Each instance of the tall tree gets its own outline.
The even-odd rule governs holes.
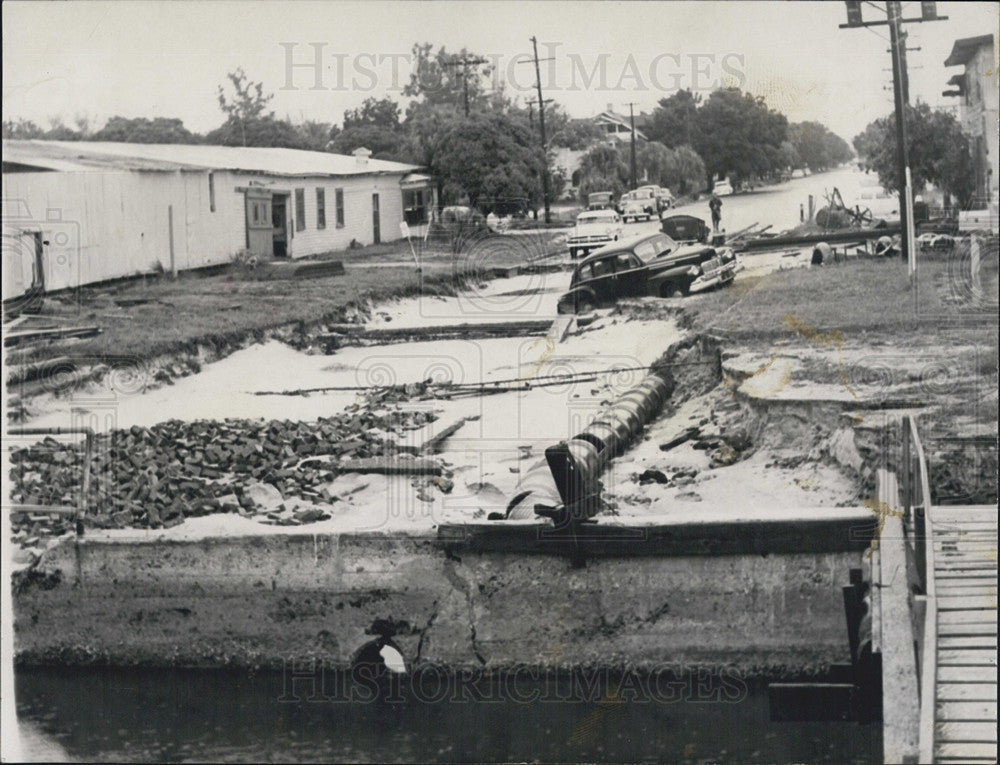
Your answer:
[[[913,188],[921,191],[929,181],[956,197],[961,206],[969,205],[974,192],[974,180],[969,139],[954,116],[946,112],[934,110],[924,102],[906,108],[907,139]],[[876,171],[882,186],[889,191],[897,191],[901,186],[896,159],[895,115],[890,115],[871,122],[862,133],[855,137],[854,143],[863,167]]]
[[[236,128],[241,138],[241,146],[253,145],[248,142],[248,124],[274,117],[272,112],[268,112],[267,107],[274,94],[264,94],[262,83],[250,81],[241,67],[226,75],[232,87],[232,94],[228,95],[222,85],[218,86],[217,97],[221,109],[227,116],[227,122]]]
[[[691,145],[696,127],[696,113],[701,100],[701,94],[693,94],[690,89],[685,89],[660,100],[658,106],[653,112],[644,130],[650,140],[657,141],[669,148],[685,145]]]
[[[467,87],[470,112],[484,108],[488,103],[487,90],[492,71],[487,64],[463,66],[462,61],[481,58],[464,48],[457,53],[449,53],[443,46],[434,53],[432,43],[417,43],[412,48],[413,62],[410,80],[402,91],[404,96],[421,99],[429,104],[448,104],[464,110],[465,91]]]
[[[773,170],[778,157],[778,150],[787,137],[788,122],[785,116],[769,108],[763,98],[742,93],[737,87],[715,90],[696,112],[695,130],[692,136],[692,145],[705,162],[707,171],[711,176],[724,175],[738,180],[763,175]]]
[[[406,153],[404,137],[400,122],[400,112],[398,104],[389,97],[381,99],[369,98],[357,109],[344,111],[344,129],[333,139],[331,147],[334,152],[347,154],[361,147],[369,149],[376,158],[394,160],[402,159]]]
[[[471,206],[523,202],[535,207],[540,204],[542,193],[541,178],[543,163],[534,136],[521,124],[505,115],[491,114],[472,114],[469,118],[453,121],[446,132],[436,162],[444,184],[463,191]]]
[[[108,141],[138,143],[187,144],[197,142],[197,137],[185,128],[181,120],[174,118],[128,118],[120,116],[114,116],[98,131],[91,137],[96,141]]]
[[[630,169],[619,148],[606,144],[601,144],[591,149],[581,158],[579,191],[581,202],[586,203],[587,195],[595,192],[610,191],[616,198],[628,188],[630,177]]]

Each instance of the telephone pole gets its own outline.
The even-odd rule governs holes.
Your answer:
[[[467,118],[470,112],[468,82],[468,70],[469,66],[477,66],[482,64],[489,63],[487,59],[479,57],[470,58],[463,54],[462,59],[451,62],[445,63],[444,66],[461,66],[462,68],[459,74],[463,82],[463,91],[464,113]]]
[[[629,102],[630,114],[630,124],[631,132],[630,155],[631,189],[637,188],[637,170],[636,147],[636,137],[634,117],[633,103]]]
[[[902,248],[907,258],[910,276],[914,275],[916,268],[912,214],[912,193],[906,125],[906,109],[909,99],[906,57],[906,34],[901,26],[905,23],[948,20],[946,16],[938,16],[935,2],[921,1],[921,17],[903,19],[900,0],[886,0],[886,20],[872,21],[862,21],[862,2],[855,0],[846,0],[848,23],[839,25],[841,29],[863,27],[888,26],[890,34],[890,52],[892,56],[893,86],[897,152],[897,166]]]
[[[538,99],[540,132],[543,167],[542,177],[544,212],[545,223],[550,223],[551,219],[550,206],[548,161],[545,119],[545,101],[543,97],[540,78],[540,71],[536,37],[532,35],[531,40],[533,46],[534,62]]]

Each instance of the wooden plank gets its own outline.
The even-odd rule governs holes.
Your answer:
[[[938,617],[938,626],[946,624],[978,623],[995,624],[997,620],[997,613],[991,610],[975,609],[964,611],[953,611],[939,612]]]
[[[983,595],[985,596],[962,597],[938,596],[938,611],[959,610],[971,610],[975,609],[990,610],[996,611],[998,603],[996,596]]]
[[[973,587],[990,587],[997,588],[997,579],[989,577],[964,577],[960,578],[936,578],[936,594],[940,596],[948,594],[946,591],[950,590]]]
[[[976,649],[963,649],[945,650],[938,650],[937,659],[939,666],[971,666],[996,667],[997,663],[996,651]]]
[[[944,588],[938,587],[937,592],[937,597],[991,597],[995,599],[997,596],[997,586],[990,586],[978,585],[980,586],[952,587]]]
[[[935,735],[937,741],[974,742],[992,742],[995,747],[997,740],[997,727],[995,722],[938,722],[935,727],[936,731]]]
[[[939,633],[938,646],[942,649],[965,649],[970,648],[997,650],[997,635],[980,635],[946,636]]]
[[[997,703],[984,701],[943,702],[938,701],[936,708],[937,721],[997,721]]]
[[[973,522],[998,525],[997,508],[978,508],[965,510],[958,508],[935,506],[932,509],[932,516],[934,524],[947,524]]]
[[[934,762],[940,765],[996,765],[997,761],[996,757],[946,757],[936,756]]]
[[[977,683],[990,682],[995,684],[997,680],[997,671],[996,666],[990,667],[958,666],[938,666],[937,679],[939,683]]]
[[[986,578],[991,577],[993,581],[996,581],[996,576],[989,573],[990,572],[973,570],[971,571],[957,570],[955,571],[938,571],[935,577],[935,581],[939,583],[948,580],[952,580],[974,578]]]
[[[952,701],[969,702],[974,701],[997,702],[997,685],[990,683],[938,683],[936,690],[936,697],[939,702]]]
[[[939,620],[938,629],[939,636],[977,636],[982,635],[993,636],[997,636],[997,625],[995,621],[991,623],[974,623],[942,624]]]

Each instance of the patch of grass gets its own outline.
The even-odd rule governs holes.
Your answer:
[[[837,331],[844,335],[874,332],[919,337],[947,330],[995,339],[998,321],[976,318],[948,300],[948,292],[940,282],[948,282],[948,264],[941,261],[921,262],[916,291],[911,285],[904,262],[898,259],[860,259],[826,267],[791,269],[741,280],[728,289],[715,291],[693,299],[687,305],[699,327],[735,338],[768,341],[813,330],[826,333]],[[949,330],[952,323],[961,325]]]
[[[349,268],[342,276],[258,281],[240,279],[238,274],[199,275],[188,273],[175,280],[165,278],[83,291],[78,295],[67,295],[58,315],[83,324],[95,323],[102,327],[102,335],[70,343],[55,343],[19,353],[19,361],[66,354],[96,361],[124,356],[144,359],[188,349],[195,344],[238,340],[244,337],[297,322],[312,323],[337,314],[341,309],[370,300],[381,300],[427,292],[452,291],[454,275],[451,269],[425,268],[422,278],[411,265],[374,268]]]

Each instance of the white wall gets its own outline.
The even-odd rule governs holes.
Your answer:
[[[292,178],[214,171],[215,211],[210,210],[208,171],[176,172],[104,171],[7,173],[3,175],[4,221],[4,259],[10,259],[12,250],[25,249],[23,257],[34,257],[17,237],[17,231],[42,230],[46,241],[46,288],[54,290],[171,268],[169,209],[173,207],[173,265],[180,270],[224,263],[246,246],[244,194],[237,189],[253,184],[289,194],[290,255],[297,258],[348,247],[353,239],[364,245],[373,243],[372,193],[380,193],[381,241],[399,240],[399,224],[403,219],[401,174],[331,178],[327,176]],[[305,188],[306,225],[303,231],[295,231],[294,189]],[[327,228],[317,229],[316,186],[325,188]],[[344,188],[344,226],[337,227],[335,189]],[[16,295],[4,288],[4,299]]]

